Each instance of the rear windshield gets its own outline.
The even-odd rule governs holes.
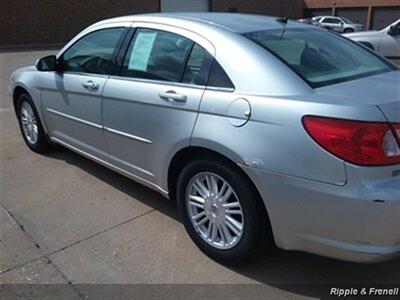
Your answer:
[[[286,29],[284,33],[283,30],[267,30],[249,33],[245,34],[245,36],[271,52],[291,68],[311,86],[315,88],[327,85],[351,80],[385,72],[391,71],[395,68],[377,56],[353,42],[325,30],[317,29]]]

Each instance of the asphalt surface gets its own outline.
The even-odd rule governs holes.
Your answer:
[[[122,176],[70,151],[60,148],[44,156],[30,152],[23,142],[11,103],[8,88],[8,78],[12,71],[21,66],[32,64],[36,58],[55,52],[51,51],[33,51],[29,52],[0,53],[0,258],[0,283],[61,283],[70,288],[71,294],[79,298],[79,284],[108,284],[112,283],[149,284],[262,284],[267,298],[280,299],[317,298],[322,296],[311,288],[321,284],[330,287],[341,285],[359,285],[400,284],[400,259],[378,264],[367,265],[342,262],[304,253],[276,250],[254,262],[231,267],[214,262],[199,251],[189,238],[179,220],[175,204],[152,191]]]

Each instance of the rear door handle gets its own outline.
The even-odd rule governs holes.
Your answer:
[[[159,96],[161,99],[173,102],[186,102],[187,100],[187,96],[182,94],[179,94],[174,91],[167,91],[159,94]]]
[[[97,90],[99,88],[99,84],[96,83],[91,80],[89,80],[87,81],[82,83],[82,86],[87,89],[92,90]]]

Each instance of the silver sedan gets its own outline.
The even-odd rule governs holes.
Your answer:
[[[268,251],[268,247],[274,245],[287,250],[299,250],[350,261],[369,262],[386,260],[400,254],[400,71],[395,65],[354,42],[323,29],[272,17],[239,14],[200,13],[156,14],[121,17],[99,22],[85,29],[70,41],[57,55],[41,58],[35,65],[16,70],[10,78],[14,105],[24,140],[29,148],[42,154],[56,144],[66,147],[151,188],[172,199],[177,200],[182,220],[190,236],[202,251],[216,260],[231,262],[253,257]]]

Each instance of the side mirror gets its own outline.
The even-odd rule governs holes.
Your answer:
[[[392,36],[395,36],[400,34],[400,25],[394,26],[396,25],[394,25],[390,27],[387,33]]]
[[[51,55],[38,59],[36,62],[36,67],[38,71],[59,71],[60,69],[60,64],[55,55]]]

